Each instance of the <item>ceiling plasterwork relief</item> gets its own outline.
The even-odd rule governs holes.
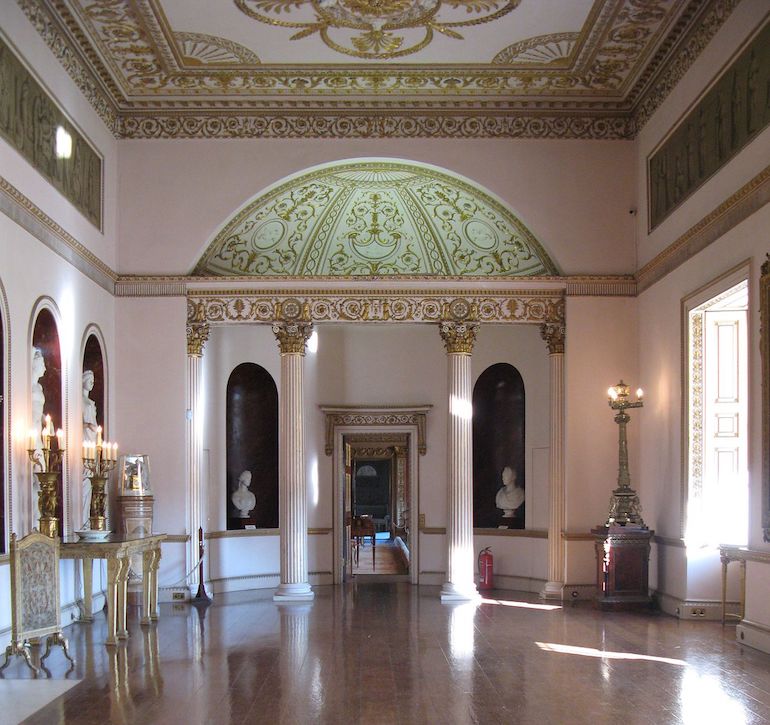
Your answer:
[[[414,0],[271,0],[285,7],[283,20],[294,18],[298,9],[324,6],[369,8],[369,26],[348,29],[352,35],[403,32],[370,20],[408,11],[410,7],[438,8],[431,26],[434,41],[402,62],[384,57],[358,58],[331,50],[321,39],[321,27],[290,43],[288,39],[303,29],[284,28],[252,20],[254,36],[232,30],[250,23],[231,0],[221,7],[192,0],[64,0],[16,0],[32,23],[117,138],[162,138],[330,137],[339,138],[400,137],[633,138],[740,0],[585,0],[585,15],[570,28],[559,28],[560,13],[553,13],[552,31],[522,37],[518,30],[531,6],[500,0]],[[470,7],[464,22],[485,8],[508,9],[480,25],[463,27],[461,40],[435,29],[439,11],[462,15]],[[318,47],[345,62],[312,62]],[[441,40],[445,61],[422,61]],[[275,48],[308,48],[279,60],[273,58]],[[500,42],[478,44],[473,33],[484,31]],[[483,60],[467,61],[480,47],[489,53]],[[181,12],[184,19],[172,24],[166,12],[175,17]],[[229,25],[218,18],[229,14]]]
[[[425,47],[433,40],[434,32],[458,40],[464,39],[460,29],[500,19],[516,8],[522,0],[375,0],[235,0],[237,7],[248,16],[262,23],[295,31],[290,40],[304,39],[318,34],[323,43],[336,52],[368,60],[403,57],[417,52]],[[466,17],[452,18],[452,11],[461,10]]]
[[[161,96],[239,96],[246,93],[255,97],[280,96],[310,97],[323,96],[478,96],[486,98],[515,95],[582,95],[622,101],[622,91],[640,72],[656,43],[685,4],[685,0],[596,0],[585,24],[570,44],[570,62],[553,63],[553,52],[563,53],[568,47],[554,40],[560,34],[550,34],[491,49],[486,63],[463,64],[462,48],[455,57],[460,61],[442,65],[413,63],[407,67],[357,62],[338,69],[328,64],[305,62],[258,64],[258,54],[212,34],[205,38],[224,52],[192,56],[191,64],[181,45],[190,40],[185,28],[171,28],[160,0],[59,0],[53,4],[66,25],[84,29],[86,38],[128,100]],[[347,0],[329,1],[237,0],[240,8],[254,13],[253,7],[272,8],[273,24],[305,28],[304,36],[329,34],[329,18],[354,18],[353,6],[370,7],[374,11],[353,32],[372,33],[374,15],[390,10],[407,18],[416,9],[464,8],[469,18],[456,21],[457,27],[475,24],[488,11],[497,8],[487,19],[497,22],[517,7],[517,0],[456,0],[447,4],[431,0]],[[313,22],[291,23],[292,12],[307,5],[318,11]],[[410,21],[438,32],[454,27],[452,23],[439,24],[419,14]],[[377,32],[387,35],[390,27],[386,21]],[[285,33],[284,27],[267,27],[268,32]],[[390,57],[386,51],[365,59]],[[231,62],[224,63],[225,49],[231,53]]]
[[[452,277],[474,276],[509,277],[555,274],[555,267],[530,231],[501,203],[460,179],[429,168],[404,163],[372,161],[328,166],[286,182],[246,206],[218,234],[195,269],[202,276],[320,277],[397,276]]]

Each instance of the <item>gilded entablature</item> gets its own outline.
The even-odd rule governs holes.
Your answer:
[[[481,323],[563,323],[565,307],[563,293],[555,291],[535,291],[513,290],[505,293],[471,294],[462,291],[396,290],[383,289],[364,292],[354,290],[293,292],[289,294],[273,291],[196,291],[187,295],[188,321],[204,319],[209,324],[263,323],[271,324],[278,318],[283,301],[296,298],[306,305],[310,322],[408,322],[439,323],[446,318],[447,311],[457,298],[465,299],[477,312],[477,320]]]
[[[196,274],[204,276],[316,277],[399,276],[451,277],[480,276],[503,278],[555,274],[555,267],[535,238],[512,212],[495,199],[461,179],[429,167],[401,162],[379,161],[358,161],[319,168],[278,186],[244,207],[218,234],[196,267]]]
[[[19,4],[117,135],[136,138],[177,137],[448,137],[629,138],[634,132],[635,103],[644,103],[648,113],[654,77],[669,63],[678,63],[677,78],[687,68],[676,42],[706,18],[703,8],[728,6],[716,18],[721,24],[736,0],[570,0],[569,11],[538,19],[536,5],[515,0],[233,0],[216,4],[195,0],[18,0]]]

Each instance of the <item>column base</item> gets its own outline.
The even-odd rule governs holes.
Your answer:
[[[308,601],[314,599],[314,593],[308,583],[281,583],[274,594],[273,599],[274,602]]]
[[[440,595],[441,602],[480,602],[482,597],[477,590],[475,584],[461,586],[447,581],[443,586]]]
[[[538,596],[542,599],[563,600],[563,594],[564,584],[561,582],[549,581],[541,591]]]

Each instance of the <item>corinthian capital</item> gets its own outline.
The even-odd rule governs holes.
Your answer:
[[[191,357],[202,357],[204,347],[209,335],[209,325],[193,323],[186,326],[187,342],[187,354]]]
[[[564,323],[543,323],[540,327],[541,336],[546,342],[550,354],[564,354],[565,328]]]
[[[312,322],[298,321],[288,321],[281,320],[273,322],[272,329],[278,341],[281,354],[299,354],[304,355],[307,341],[311,335],[313,327]]]
[[[441,321],[439,330],[446,349],[448,353],[456,353],[471,354],[476,340],[479,323],[473,322],[467,322]]]

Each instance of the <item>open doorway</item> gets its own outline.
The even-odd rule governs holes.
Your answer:
[[[360,434],[344,435],[343,442],[346,450],[345,513],[345,579],[364,581],[370,578],[408,581],[410,570],[409,529],[409,487],[408,482],[409,438],[407,434]]]

